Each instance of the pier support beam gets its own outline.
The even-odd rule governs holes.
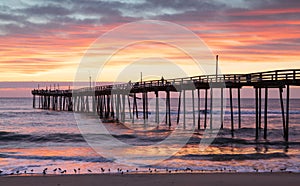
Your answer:
[[[171,111],[170,106],[171,108],[170,103],[170,91],[167,91],[167,95],[168,105],[168,118],[169,122],[168,123],[170,128],[171,126],[171,113],[170,109]]]
[[[180,116],[181,102],[181,90],[179,93],[178,103],[178,107],[177,118],[177,125],[178,125],[180,120]]]
[[[195,107],[194,98],[195,100],[194,95],[194,90],[190,90],[192,91],[192,105],[193,119],[193,129],[195,126]]]
[[[35,108],[36,97],[37,96],[33,95],[33,108]]]
[[[121,120],[123,124],[125,121],[125,106],[126,108],[125,99],[125,95],[123,92],[122,97],[122,105]]]
[[[238,88],[238,127],[240,130],[241,126],[241,95],[240,88]]]
[[[283,131],[283,135],[285,140],[285,133],[286,129],[285,120],[284,108],[283,97],[282,92],[283,94],[283,88],[281,87],[279,87],[280,102],[281,108],[282,117]]]
[[[259,109],[258,107],[259,111],[258,116],[259,129],[263,128],[261,126],[262,109],[262,94],[261,96],[262,92],[262,88],[258,88],[258,94],[259,98],[258,96],[258,101]]]
[[[287,90],[286,97],[286,121],[285,136],[285,141],[287,141],[288,143],[289,139],[289,110],[290,94],[290,85],[287,85],[287,89],[285,90]]]
[[[267,121],[268,117],[267,116],[268,112],[267,108],[268,110],[268,87],[265,87],[265,103],[264,118],[264,139],[268,138],[267,137]]]
[[[155,91],[156,99],[156,116],[155,121],[157,124],[158,126],[160,121],[159,118],[159,96],[158,91]]]
[[[221,117],[220,115],[221,119],[220,117],[221,121],[221,129],[225,128],[224,127],[224,102],[223,104],[224,100],[224,97],[223,88],[221,88]]]
[[[210,130],[214,129],[213,128],[213,89],[211,86],[210,93]]]
[[[204,129],[206,129],[207,125],[207,110],[208,112],[207,108],[208,110],[208,105],[207,100],[208,102],[207,98],[208,100],[208,89],[205,89],[205,106],[204,115],[205,113],[204,118]]]
[[[200,111],[201,113],[200,108],[201,108],[200,105],[201,107],[200,102],[201,97],[200,93],[200,89],[197,89],[198,103],[197,107],[198,105],[198,130],[200,130]]]
[[[136,118],[138,119],[138,113],[137,100],[136,93],[134,93],[134,97],[133,106],[133,115],[136,114]]]
[[[232,135],[233,137],[234,128],[234,124],[233,109],[233,101],[232,88],[229,88],[230,94],[230,104],[231,118],[231,129]]]
[[[132,119],[131,105],[129,95],[128,93],[127,98],[128,106],[129,118]]]
[[[183,127],[185,130],[186,126],[186,90],[183,90]]]
[[[111,96],[111,104],[110,102],[111,108],[111,117],[114,118],[115,118],[114,104],[115,103],[114,100],[114,95],[113,94],[109,95]]]
[[[258,88],[255,88],[255,104],[256,108],[255,106],[256,110],[255,108],[256,117],[256,121],[255,130],[256,128],[255,137],[256,135],[255,139],[258,140],[259,134],[259,117],[258,108],[259,110],[258,103],[259,105],[258,101],[259,103],[258,96],[259,98]]]

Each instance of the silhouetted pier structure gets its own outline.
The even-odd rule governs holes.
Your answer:
[[[91,87],[82,88],[74,90],[47,90],[36,89],[32,91],[33,97],[33,107],[37,109],[36,97],[38,97],[38,108],[44,109],[61,110],[65,110],[77,112],[90,112],[97,113],[101,119],[106,119],[111,118],[121,122],[125,122],[125,108],[129,113],[129,118],[132,123],[139,119],[137,101],[138,99],[142,101],[142,120],[147,121],[149,114],[149,110],[148,93],[155,93],[155,121],[158,125],[161,123],[159,115],[159,100],[160,92],[165,92],[165,124],[171,127],[171,92],[178,92],[178,110],[176,123],[179,124],[181,113],[184,128],[186,124],[186,95],[188,91],[191,93],[192,101],[192,124],[199,129],[207,129],[208,114],[210,114],[210,129],[212,129],[213,90],[219,89],[221,102],[220,108],[221,128],[223,128],[224,104],[224,91],[229,89],[229,100],[231,124],[230,126],[233,136],[234,128],[234,119],[233,90],[237,90],[237,94],[238,128],[241,128],[241,87],[251,87],[255,89],[255,111],[256,115],[255,130],[255,138],[259,140],[259,130],[263,128],[263,138],[267,139],[268,119],[268,94],[269,89],[278,89],[279,93],[280,105],[282,117],[283,135],[286,142],[289,138],[289,115],[290,93],[290,86],[300,86],[300,69],[291,69],[289,70],[281,70],[243,74],[206,75],[182,78],[170,79],[166,79],[129,83]],[[262,123],[262,92],[263,88],[265,93],[264,98],[264,123]],[[201,111],[201,91],[204,91],[204,111]],[[286,88],[286,100],[284,105],[283,92]],[[203,127],[201,127],[201,123],[203,116]],[[208,99],[210,99],[210,105],[208,105]]]

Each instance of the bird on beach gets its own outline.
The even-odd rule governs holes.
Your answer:
[[[17,169],[16,174],[19,174],[19,170],[18,171]]]
[[[60,173],[63,174],[67,172],[67,170],[64,170]]]
[[[43,173],[43,175],[46,175],[46,170],[44,168]]]
[[[25,169],[24,174],[27,174],[27,171]]]
[[[105,171],[105,169],[101,167],[101,172],[104,173]]]
[[[75,168],[74,171],[75,175],[77,172],[77,170]]]
[[[53,171],[55,174],[57,170],[57,169],[56,167]]]
[[[4,173],[2,172],[4,171],[0,170],[0,174]]]
[[[78,174],[80,174],[80,168],[76,169],[78,170]]]
[[[138,168],[136,168],[136,171],[138,171]]]
[[[111,171],[109,167],[108,172],[110,172]]]
[[[91,173],[93,172],[89,169],[86,170]]]
[[[286,167],[284,168],[279,169],[282,171],[286,171],[287,168]]]
[[[33,173],[33,171],[35,170],[31,169],[31,173]]]
[[[257,172],[258,172],[258,169],[256,168],[252,168]]]

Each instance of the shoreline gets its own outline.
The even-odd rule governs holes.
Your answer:
[[[58,185],[56,186],[97,185],[126,185],[135,186],[141,185],[145,186],[162,185],[203,185],[223,185],[227,186],[238,185],[248,186],[255,185],[255,186],[262,185],[266,185],[281,186],[285,184],[291,186],[298,185],[300,182],[300,173],[282,173],[276,172],[274,173],[173,173],[169,174],[165,173],[151,174],[147,173],[105,174],[84,174],[76,175],[72,174],[68,175],[31,175],[27,176],[17,175],[0,176],[0,185],[11,186],[15,186],[19,185],[26,186],[36,186],[40,185],[49,186]]]

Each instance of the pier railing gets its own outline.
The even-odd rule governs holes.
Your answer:
[[[200,83],[217,83],[215,82],[231,83],[247,85],[252,85],[256,83],[260,83],[268,81],[270,82],[283,81],[300,83],[300,69],[293,69],[289,70],[279,70],[263,72],[259,72],[246,74],[231,74],[209,75],[205,75],[189,77],[169,79],[152,80],[140,82],[120,83],[112,85],[107,85],[91,87],[87,87],[81,88],[74,90],[54,90],[36,89],[32,91],[32,94],[70,94],[73,92],[79,93],[83,92],[100,91],[105,91],[115,89],[127,89],[156,87],[171,86]]]
[[[291,70],[278,70],[274,71],[260,72],[245,74],[233,74],[211,75],[205,75],[189,77],[181,78],[168,79],[154,80],[150,80],[148,81],[118,84],[113,85],[97,86],[94,88],[84,88],[78,89],[78,92],[87,91],[101,91],[115,89],[124,89],[141,88],[167,86],[173,85],[172,86],[188,84],[197,83],[214,83],[218,82],[242,84],[247,85],[252,85],[256,83],[259,83],[267,81],[300,81],[300,69],[293,69]]]

